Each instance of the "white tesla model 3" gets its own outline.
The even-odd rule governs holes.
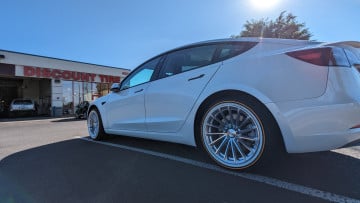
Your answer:
[[[88,129],[90,137],[95,140],[101,140],[108,134],[124,135],[173,142],[203,147],[206,153],[217,163],[224,167],[232,169],[245,169],[266,159],[276,159],[276,153],[284,149],[289,153],[296,153],[329,150],[353,143],[360,139],[360,75],[358,70],[360,62],[360,42],[319,43],[310,41],[252,38],[241,38],[210,41],[193,44],[175,49],[159,55],[147,61],[134,70],[120,83],[112,86],[111,93],[98,99],[89,106]]]

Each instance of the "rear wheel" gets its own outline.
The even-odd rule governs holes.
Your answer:
[[[273,148],[282,148],[279,138],[280,134],[276,124],[273,120],[272,117],[265,107],[253,98],[237,96],[226,96],[217,99],[210,103],[204,109],[200,127],[200,140],[206,152],[215,162],[224,167],[232,169],[244,169],[250,167],[263,158],[263,153],[265,150],[265,156],[269,154],[270,148],[274,151],[278,151]]]
[[[104,131],[103,125],[102,123],[100,114],[97,109],[93,108],[90,112],[88,117],[87,119],[88,131],[91,138],[95,140],[101,140],[105,138],[106,138],[106,134]]]

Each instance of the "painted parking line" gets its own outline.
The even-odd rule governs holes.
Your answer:
[[[353,158],[360,159],[360,145],[352,148],[343,148],[332,150],[330,151],[344,155],[349,156]]]
[[[329,201],[343,203],[360,203],[360,200],[320,190],[288,182],[264,176],[246,173],[240,172],[242,173],[227,170],[216,165],[206,163],[178,156],[147,150],[139,148],[122,145],[110,143],[106,142],[94,141],[88,138],[82,137],[76,137],[76,138],[90,142],[118,148],[130,151],[142,153],[171,160],[180,162],[202,168],[207,169],[218,172],[239,177],[258,182],[291,191],[314,197]]]

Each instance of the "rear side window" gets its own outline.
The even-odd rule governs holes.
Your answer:
[[[197,68],[208,65],[213,63],[213,58],[216,51],[217,45],[206,45],[204,46],[194,47],[181,50],[173,52],[167,55],[162,69],[158,78],[162,78],[174,75]]]
[[[229,43],[225,43],[220,45],[219,49],[219,53],[217,61],[222,61],[230,58],[241,54],[249,50],[254,47],[257,43],[258,42],[231,42]]]
[[[160,71],[159,78],[163,78],[204,66],[221,61],[225,60],[243,53],[249,50],[259,43],[257,42],[225,42],[223,43],[217,43],[194,47],[184,49],[172,52],[167,55],[165,60],[163,66],[162,70]]]

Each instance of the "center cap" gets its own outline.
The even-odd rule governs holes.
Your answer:
[[[229,129],[228,132],[228,134],[232,137],[236,136],[236,131],[233,129]]]

